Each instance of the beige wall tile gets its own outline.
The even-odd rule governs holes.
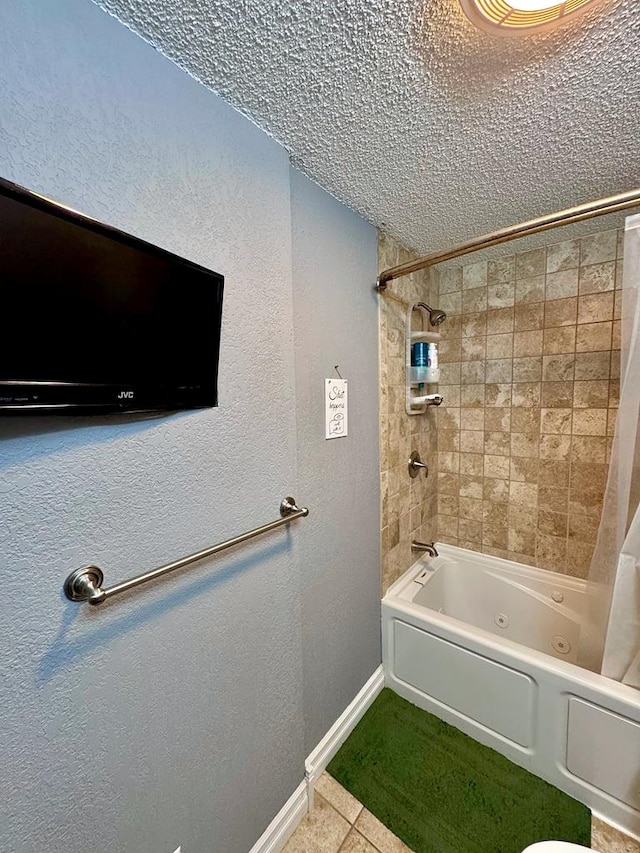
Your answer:
[[[550,536],[538,533],[536,544],[536,560],[538,567],[560,572],[564,572],[566,566],[567,544],[567,538]]]
[[[571,444],[571,451],[570,458],[572,462],[577,462],[587,461],[591,463],[605,463],[607,460],[607,441],[606,437],[596,436],[584,436],[574,435]]]
[[[462,362],[460,365],[460,382],[463,384],[473,384],[484,383],[485,379],[485,363],[483,360],[477,361]]]
[[[540,275],[529,278],[524,278],[516,281],[515,290],[515,304],[543,302],[545,289],[545,275]]]
[[[538,483],[540,463],[538,459],[534,458],[516,457],[512,457],[510,463],[510,478],[512,482]]]
[[[480,453],[475,454],[471,453],[460,453],[460,475],[468,475],[481,476],[483,472],[484,462],[484,456]]]
[[[611,354],[605,351],[600,352],[586,353],[578,353],[575,357],[575,380],[593,380],[608,379],[610,375]]]
[[[574,435],[581,435],[604,436],[607,432],[607,409],[592,409],[578,410],[574,410],[572,431]]]
[[[486,311],[487,315],[486,331],[488,334],[511,333],[514,327],[514,308],[499,308]]]
[[[511,358],[513,350],[513,333],[491,335],[493,334],[489,334],[486,339],[486,359],[494,359]]]
[[[487,272],[487,281],[488,285],[493,285],[504,282],[512,282],[515,278],[515,256],[511,255],[497,260],[489,261]]]
[[[445,293],[439,297],[439,303],[438,307],[449,315],[458,315],[462,313],[462,292],[460,291]]]
[[[509,480],[506,478],[499,479],[485,478],[483,486],[483,495],[484,501],[491,501],[497,503],[504,504],[508,503],[509,497]]]
[[[602,408],[607,407],[609,403],[610,385],[609,381],[603,380],[581,381],[574,382],[574,397],[573,406],[576,408]]]
[[[568,514],[568,508],[569,488],[558,488],[547,485],[538,485],[538,498],[539,506],[544,508],[550,512]]]
[[[599,518],[582,514],[572,515],[568,516],[568,534],[569,540],[574,540],[594,544],[596,542],[599,525]]]
[[[469,313],[461,315],[461,337],[475,337],[487,334],[487,311],[483,312]]]
[[[552,382],[543,382],[541,393],[541,406],[544,408],[570,408],[573,406],[574,390],[574,383],[569,381],[556,381]]]
[[[460,451],[460,432],[457,430],[451,430],[439,429],[437,435],[437,446],[438,450],[443,452]]]
[[[513,432],[536,433],[540,431],[540,411],[536,408],[530,407],[514,408],[512,409],[511,422],[511,429]]]
[[[527,507],[537,507],[538,503],[538,484],[512,481],[510,485],[509,506],[520,509]]]
[[[580,578],[586,578],[589,570],[594,548],[592,544],[587,542],[569,539],[567,546],[567,557],[566,570],[567,574]],[[606,853],[606,848],[601,848],[602,853]]]
[[[463,313],[487,311],[487,287],[478,287],[471,290],[462,290],[462,307]]]
[[[438,430],[443,429],[460,429],[460,408],[454,408],[440,407],[437,412],[437,416]],[[441,385],[441,392],[444,394],[448,394],[448,389],[444,391]]]
[[[522,563],[527,564],[529,559],[534,560],[535,556],[536,532],[523,530],[518,527],[509,527],[508,532],[508,541],[509,559]],[[524,555],[530,555],[529,557]]]
[[[547,355],[543,356],[542,371],[542,379],[548,381],[562,381],[573,380],[576,360],[574,353],[566,353],[564,354]]]
[[[569,269],[547,274],[546,278],[545,299],[548,301],[561,299],[576,296],[578,292],[579,271],[576,267],[575,269]]]
[[[483,478],[465,475],[461,475],[460,478],[459,494],[461,499],[464,497],[481,500],[483,495]]]
[[[571,441],[570,436],[551,435],[542,435],[540,438],[540,459],[569,460]]]
[[[444,338],[438,346],[438,355],[440,364],[445,365],[449,363],[459,363],[461,360],[461,339],[457,338],[450,339]],[[404,370],[404,361],[402,364]]]
[[[445,269],[440,270],[439,275],[439,291],[440,295],[461,290],[462,288],[462,268],[456,267],[457,268]]]
[[[484,430],[484,409],[468,408],[466,409],[461,409],[461,428],[467,430]]]
[[[504,432],[485,432],[484,433],[474,432],[469,434],[476,436],[484,436],[483,448],[482,451],[488,455],[499,455],[506,456],[510,455],[510,441],[509,434]]]
[[[461,362],[440,363],[441,380],[440,385],[451,385],[460,384],[461,380]]]
[[[580,325],[577,327],[576,344],[576,352],[610,351],[612,344],[612,322],[599,322],[597,323]]]
[[[502,479],[509,476],[510,464],[508,456],[498,455],[484,455],[484,477]]]
[[[615,292],[619,232],[613,231],[579,240],[560,241],[538,251],[506,255],[486,264],[476,261],[442,272],[440,297],[431,296],[446,311],[449,299],[455,310],[443,327],[442,391],[446,402],[436,415],[438,430],[445,432],[439,444],[441,467],[435,461],[440,537],[486,553],[501,554],[581,577],[589,565],[599,513],[619,391],[619,330],[621,303]],[[393,475],[401,483],[406,476],[400,465],[408,440],[390,423],[386,457],[395,462],[386,484],[385,541],[399,540],[386,563],[403,560],[402,541],[404,528],[415,524],[419,505],[423,518],[428,503],[415,491],[398,492],[410,496],[411,509],[403,510],[403,500],[390,501]],[[401,318],[399,323],[388,325],[384,342],[388,371],[403,369]],[[403,415],[402,377],[381,396],[390,417]],[[420,425],[419,435],[428,437],[428,424]],[[397,438],[403,453],[392,453]]]
[[[530,251],[517,253],[515,259],[516,263],[515,267],[516,273],[516,279],[522,279],[542,275],[546,272],[546,248],[540,248]]]
[[[479,261],[473,263],[464,265],[462,269],[462,286],[463,290],[474,289],[487,285],[487,261]]]
[[[549,536],[561,538],[564,542],[567,538],[568,522],[568,515],[565,513],[554,512],[539,505],[537,517],[539,533]]]
[[[542,378],[542,372],[543,360],[542,356],[522,357],[513,359],[513,382],[540,381]]]
[[[544,324],[545,307],[543,302],[538,303],[527,303],[516,305],[514,313],[514,330],[518,332],[542,329]]]
[[[576,326],[565,326],[556,328],[545,328],[543,342],[543,355],[562,353],[573,353],[575,350],[576,330]]]
[[[578,304],[578,314],[577,321],[579,324],[609,321],[613,319],[614,307],[614,292],[606,292],[604,293],[598,293],[580,297]]]
[[[458,495],[438,494],[437,499],[437,510],[438,514],[458,516],[460,512],[459,501]]]
[[[482,541],[482,529],[483,525],[481,520],[472,520],[461,517],[459,523],[459,538],[467,543],[480,544]]]
[[[564,299],[558,299],[552,302],[546,302],[544,305],[544,328],[551,328],[565,326],[574,326],[576,323],[578,301],[576,297]]]
[[[485,431],[496,431],[509,432],[511,421],[511,408],[485,408]],[[489,386],[485,395],[485,406],[490,404],[487,402]],[[497,386],[498,388],[507,387],[510,389],[510,386]],[[506,404],[510,406],[510,392],[509,395],[509,403]]]
[[[570,488],[577,491],[598,489],[602,490],[605,485],[607,474],[607,465],[603,464],[593,464],[589,462],[582,461],[580,462],[572,462],[571,466],[570,481]]]
[[[488,547],[494,549],[507,549],[508,537],[508,529],[506,524],[483,523],[482,528],[482,542],[483,548]]]
[[[478,337],[461,338],[461,354],[459,360],[463,362],[468,361],[481,361],[485,359],[486,347],[486,336],[476,336]]]
[[[540,437],[536,434],[511,432],[511,455],[515,457],[525,457],[530,458],[538,456],[540,449]]]
[[[506,359],[486,360],[485,381],[490,384],[510,383],[512,381],[513,369],[513,358]]]
[[[466,453],[484,453],[484,434],[482,431],[468,430],[464,430],[460,432],[460,450]]]
[[[615,286],[616,270],[616,266],[615,262],[611,262],[582,267],[579,274],[579,292],[580,296],[595,293],[614,290]]]
[[[437,534],[440,539],[442,536],[458,537],[458,529],[459,519],[456,517],[441,515],[437,515]]]
[[[476,521],[481,522],[483,517],[483,500],[473,498],[459,497],[459,514],[461,519]]]
[[[539,408],[541,397],[541,383],[514,383],[512,387],[512,405],[515,407],[532,407]]]
[[[498,284],[489,285],[487,289],[487,307],[490,309],[498,309],[507,308],[514,305],[515,301],[515,282],[503,282]]]
[[[573,410],[570,408],[551,408],[551,409],[541,409],[541,420],[540,429],[541,433],[556,434],[571,434],[572,414]]]
[[[580,265],[583,266],[615,260],[617,253],[617,237],[618,235],[616,230],[610,230],[585,237],[580,240]]]
[[[442,494],[453,495],[458,495],[459,485],[459,475],[438,471],[437,474],[437,489],[438,495]]]
[[[602,490],[595,490],[584,491],[570,490],[569,497],[569,515],[575,515],[583,514],[596,516],[599,519],[602,509]]]
[[[565,270],[579,267],[580,255],[580,240],[571,240],[553,244],[547,247],[547,262],[546,269],[547,273],[554,273],[560,270]]]
[[[568,461],[563,462],[553,459],[541,459],[539,463],[539,475],[541,483],[550,483],[559,488],[568,488],[569,484],[570,469],[570,465]]]
[[[462,385],[460,389],[460,404],[461,408],[467,407],[478,408],[484,406],[485,394],[485,386],[483,382],[482,384]]]

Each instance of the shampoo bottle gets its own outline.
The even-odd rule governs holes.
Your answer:
[[[434,342],[429,342],[428,345],[427,361],[426,382],[430,384],[440,382],[440,370],[438,364],[438,357],[437,344]]]

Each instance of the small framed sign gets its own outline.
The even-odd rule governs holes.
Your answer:
[[[341,379],[325,379],[325,438],[330,439],[348,436],[348,381]]]

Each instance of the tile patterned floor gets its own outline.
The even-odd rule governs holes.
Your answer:
[[[283,849],[283,853],[411,853],[410,849],[389,830],[354,797],[325,771],[316,784],[313,810],[306,815]]]
[[[316,785],[313,810],[306,815],[283,849],[283,853],[411,853],[410,849],[334,779],[325,771]],[[640,844],[594,817],[592,823],[592,847],[601,853],[640,853]]]

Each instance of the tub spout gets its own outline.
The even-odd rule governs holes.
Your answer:
[[[427,553],[433,557],[437,557],[438,553],[433,542],[429,543],[423,543],[416,540],[412,540],[411,547],[413,550],[422,551]]]

